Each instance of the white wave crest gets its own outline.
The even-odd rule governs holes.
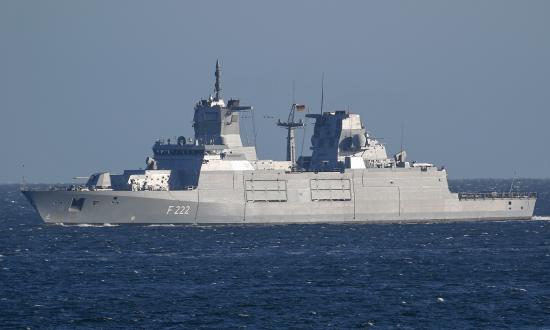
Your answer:
[[[54,224],[57,225],[64,227],[117,227],[120,225],[116,224],[105,223],[101,224],[86,224],[88,223],[82,224],[75,224],[59,223]]]
[[[550,216],[533,216],[532,219],[535,220],[548,220],[546,221],[550,220]]]

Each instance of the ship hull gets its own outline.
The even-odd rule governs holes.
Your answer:
[[[296,223],[415,222],[497,220],[524,220],[532,218],[536,197],[519,196],[460,199],[458,195],[449,191],[445,171],[382,171],[370,170],[341,173],[301,173],[253,172],[202,173],[199,187],[193,190],[171,191],[29,191],[23,192],[45,222],[52,223],[122,223],[197,224]]]

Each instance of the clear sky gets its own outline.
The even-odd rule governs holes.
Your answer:
[[[238,97],[255,108],[259,157],[271,159],[285,158],[285,136],[272,117],[286,117],[292,99],[292,81],[296,81],[296,101],[307,104],[313,112],[319,111],[321,76],[325,74],[325,110],[348,110],[361,114],[367,129],[385,142],[391,155],[399,150],[402,122],[404,126],[404,142],[410,159],[447,166],[450,178],[477,177],[512,177],[515,170],[521,177],[550,177],[550,1],[488,1],[234,1],[32,1],[1,0],[0,11],[0,183],[19,182],[23,171],[29,182],[70,182],[72,177],[87,175],[95,171],[143,167],[155,138],[192,134],[191,122],[194,102],[212,93],[214,62],[219,58],[222,65],[222,85],[224,97]]]

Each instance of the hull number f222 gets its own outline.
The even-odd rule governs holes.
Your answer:
[[[167,216],[168,214],[181,215],[189,215],[190,207],[189,205],[179,205],[173,206],[169,205],[167,210],[166,212]]]

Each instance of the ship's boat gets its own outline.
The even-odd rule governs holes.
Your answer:
[[[292,105],[288,120],[276,123],[287,130],[287,159],[283,161],[257,159],[255,146],[243,145],[240,126],[243,115],[253,111],[252,107],[241,105],[239,100],[231,99],[226,103],[221,96],[220,77],[220,65],[216,63],[214,95],[195,104],[193,122],[194,136],[156,141],[144,170],[126,170],[120,174],[105,172],[92,174],[85,185],[41,190],[22,190],[44,221],[52,223],[186,223],[190,224],[235,223],[401,222],[477,220],[531,219],[537,196],[532,193],[509,192],[471,193],[453,193],[449,190],[446,170],[424,162],[409,162],[404,150],[388,158],[385,146],[366,132],[359,114],[342,111],[332,111],[306,115],[306,120],[314,122],[311,140],[311,156],[296,157],[295,130],[304,126],[304,121],[295,119],[297,112],[305,111],[305,106],[297,104]]]

